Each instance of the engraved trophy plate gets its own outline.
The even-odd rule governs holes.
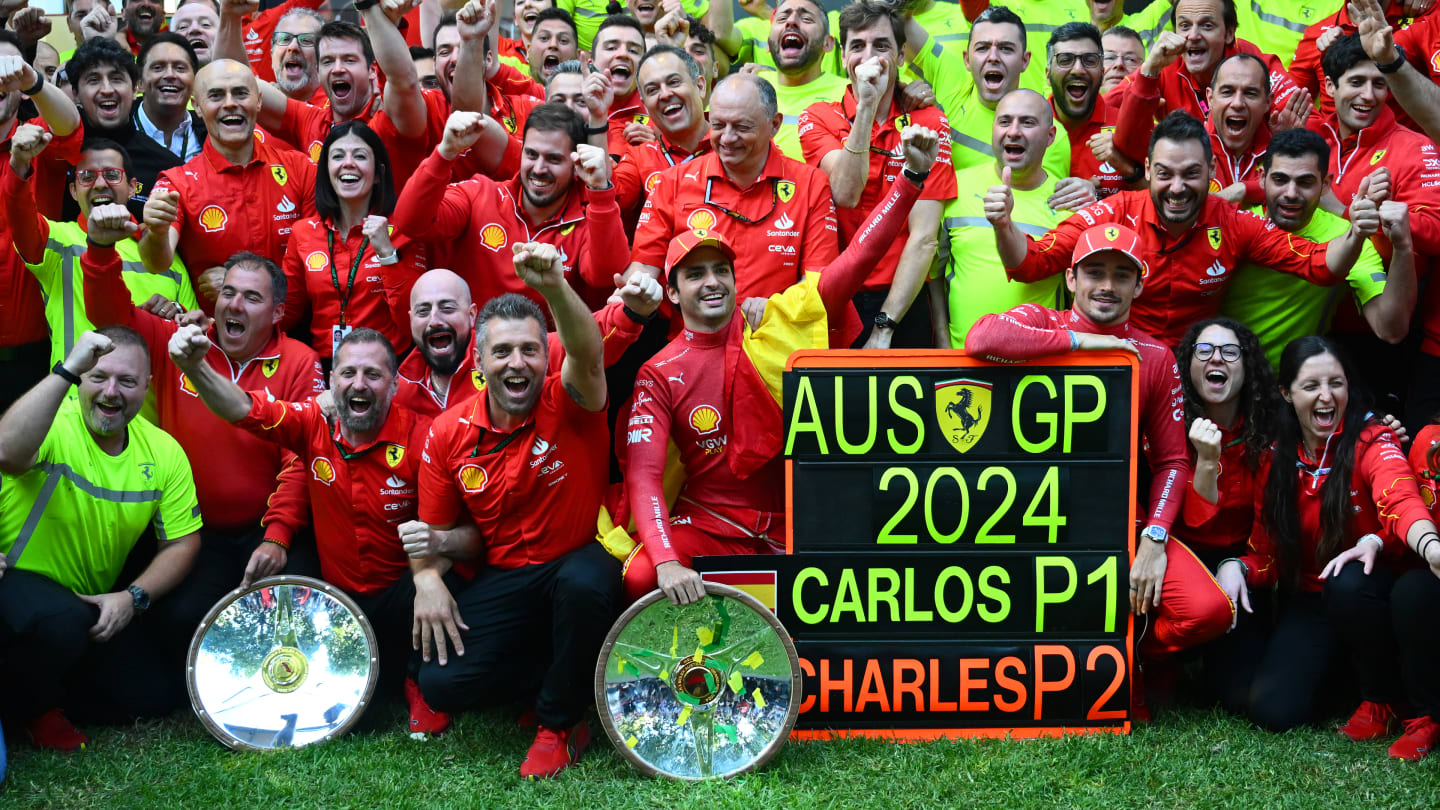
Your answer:
[[[361,610],[345,593],[322,581],[300,576],[277,576],[259,580],[247,590],[235,590],[210,609],[192,639],[187,660],[187,684],[193,708],[204,725],[221,742],[235,750],[265,750],[303,746],[338,736],[350,728],[370,703],[378,675],[378,648],[374,631]]]

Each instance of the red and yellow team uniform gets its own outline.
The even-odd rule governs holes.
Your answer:
[[[368,239],[362,236],[359,225],[343,236],[328,218],[312,217],[299,223],[292,232],[283,263],[288,289],[287,303],[280,329],[287,330],[298,323],[309,307],[312,344],[323,357],[329,357],[333,350],[333,327],[370,327],[384,334],[399,353],[410,347],[408,304],[396,312],[385,292],[383,270]],[[427,246],[396,232],[391,238],[399,260],[416,277],[427,269]]]
[[[966,336],[966,353],[995,362],[1017,362],[1071,351],[1070,331],[1115,336],[1134,344],[1140,355],[1139,416],[1151,477],[1147,503],[1136,506],[1145,523],[1170,531],[1181,511],[1189,465],[1183,414],[1182,388],[1177,364],[1170,348],[1128,322],[1099,326],[1076,310],[1056,311],[1028,303],[1004,313],[983,316]],[[1202,562],[1181,542],[1172,538],[1165,546],[1167,565],[1162,588],[1163,600],[1139,649],[1149,656],[1168,655],[1218,637],[1231,628],[1234,606]]]
[[[638,90],[625,98],[616,98],[612,104],[608,120],[608,153],[616,160],[620,159],[632,148],[624,136],[624,129],[632,123],[650,126],[650,118],[639,97]]]
[[[153,191],[176,191],[180,195],[178,216],[173,226],[179,233],[178,251],[193,280],[212,267],[222,266],[235,253],[248,250],[278,262],[283,258],[292,229],[301,218],[314,215],[315,166],[297,151],[278,148],[258,133],[251,160],[243,166],[230,163],[207,141],[200,154],[182,166],[162,172]],[[200,300],[207,314],[213,315],[213,302]]]
[[[1174,536],[1200,552],[1238,557],[1246,550],[1254,519],[1254,494],[1257,487],[1263,487],[1265,480],[1256,478],[1257,472],[1247,462],[1243,438],[1244,424],[1243,418],[1232,428],[1221,427],[1221,449],[1218,484],[1218,503],[1212,503],[1193,491],[1194,467],[1193,459],[1190,468],[1190,485],[1187,489],[1182,509],[1173,530]]]
[[[414,137],[402,136],[383,108],[382,94],[375,94],[357,119],[366,122],[386,146],[396,191],[402,188],[422,158],[440,142],[450,112],[449,103],[438,89],[421,90],[426,109],[426,126],[422,133]],[[320,106],[289,99],[280,126],[275,130],[275,134],[293,144],[308,156],[313,163],[320,162],[322,146],[334,125],[341,122],[335,120],[333,110],[328,104]]]
[[[608,477],[607,420],[605,409],[592,412],[577,405],[565,391],[559,373],[546,377],[540,397],[527,422],[510,432],[492,426],[485,396],[476,396],[467,406],[450,408],[434,420],[425,447],[420,472],[419,519],[432,525],[452,525],[469,512],[485,540],[485,563],[498,569],[514,569],[529,565],[550,562],[593,542],[597,517]]]
[[[1322,117],[1332,117],[1335,111],[1333,97],[1326,88],[1326,79],[1321,65],[1323,54],[1317,47],[1317,40],[1328,30],[1338,26],[1344,35],[1357,34],[1358,28],[1351,19],[1344,4],[1340,4],[1339,11],[1309,26],[1298,44],[1289,68],[1290,78],[1296,85],[1309,91]],[[1408,59],[1423,73],[1430,67],[1427,63],[1429,51],[1418,45],[1417,39],[1433,32],[1431,26],[1435,21],[1428,16],[1417,20],[1403,16],[1402,4],[1392,3],[1386,11],[1387,22],[1395,28],[1394,39],[1405,48]],[[1399,111],[1392,99],[1392,109]]]
[[[643,206],[635,235],[632,261],[663,268],[670,239],[690,230],[711,230],[722,235],[736,251],[736,295],[739,302],[751,297],[770,297],[800,280],[805,272],[820,271],[835,261],[839,253],[837,219],[826,176],[813,167],[788,158],[773,146],[759,178],[749,187],[741,190],[729,180],[716,153],[661,171]]]
[[[695,152],[691,153],[666,141],[664,135],[657,130],[657,140],[630,147],[613,172],[612,180],[617,192],[617,201],[628,225],[634,222],[649,192],[658,181],[660,172],[671,167],[684,164],[713,152],[708,134],[701,140]]]
[[[1057,124],[1064,126],[1071,146],[1070,176],[1097,180],[1097,197],[1101,199],[1128,188],[1123,177],[1111,163],[1100,161],[1089,146],[1090,138],[1107,131],[1114,131],[1120,116],[1119,110],[1110,106],[1102,98],[1097,101],[1089,119],[1074,124],[1062,122],[1057,112],[1054,119]],[[1052,112],[1054,105],[1052,98]]]
[[[308,490],[323,579],[351,593],[365,595],[377,594],[409,572],[409,563],[398,536],[398,524],[415,519],[420,461],[428,421],[392,404],[377,440],[354,449],[327,422],[315,402],[269,400],[264,391],[251,391],[251,410],[236,426],[258,437],[286,448],[299,455]]]
[[[1210,136],[1215,164],[1215,170],[1210,185],[1210,193],[1216,193],[1236,183],[1243,183],[1245,187],[1245,196],[1242,202],[1246,206],[1264,204],[1264,192],[1260,182],[1261,161],[1268,150],[1271,135],[1267,122],[1262,122],[1256,132],[1248,151],[1236,154],[1229,151],[1214,130],[1213,124],[1208,118],[1204,124]]]
[[[1027,256],[1020,266],[1007,271],[1012,281],[1033,282],[1061,273],[1069,267],[1073,249],[1081,233],[1096,223],[1119,223],[1135,231],[1140,236],[1142,257],[1147,262],[1143,292],[1133,303],[1129,319],[1135,329],[1154,336],[1170,346],[1177,345],[1187,328],[1196,321],[1217,315],[1233,270],[1248,262],[1295,275],[1313,283],[1327,286],[1338,282],[1326,266],[1326,247],[1285,232],[1270,222],[1212,195],[1207,198],[1193,225],[1178,238],[1172,237],[1162,223],[1148,190],[1124,191],[1085,207],[1040,238],[1027,237]]]
[[[175,438],[191,461],[199,507],[209,529],[238,530],[265,523],[268,537],[285,543],[310,519],[304,508],[304,479],[291,451],[259,439],[219,419],[207,407],[185,375],[169,358],[167,347],[179,325],[134,306],[121,278],[121,260],[114,249],[91,246],[82,256],[86,313],[97,326],[121,324],[139,331],[150,350],[151,388],[155,395],[159,426]],[[243,388],[280,400],[304,400],[325,390],[318,358],[313,349],[276,331],[257,355],[243,364],[234,361],[213,345],[205,360],[216,371]]]
[[[1409,454],[1409,462],[1416,475],[1416,484],[1422,501],[1430,510],[1433,517],[1440,509],[1436,505],[1440,491],[1440,470],[1432,469],[1430,461],[1430,451],[1433,445],[1440,443],[1440,424],[1430,424],[1421,429],[1413,441]]]
[[[613,276],[628,267],[628,251],[613,188],[595,192],[576,179],[572,183],[565,205],[556,217],[544,223],[531,223],[521,208],[521,180],[517,177],[502,183],[480,175],[460,183],[449,184],[452,164],[436,151],[426,158],[400,196],[392,220],[399,233],[437,245],[437,266],[450,266],[467,281],[477,306],[508,291],[523,294],[545,307],[542,297],[519,280],[514,269],[512,244],[539,241],[559,248],[567,279],[593,311],[601,307],[614,289]],[[448,255],[456,259],[447,265],[443,263]]]

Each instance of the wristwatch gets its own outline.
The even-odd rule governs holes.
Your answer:
[[[148,592],[136,585],[131,585],[127,589],[132,598],[132,606],[136,615],[142,614],[149,609],[151,602]]]
[[[1399,71],[1403,66],[1407,60],[1407,56],[1403,47],[1396,43],[1394,46],[1398,56],[1391,62],[1384,64],[1377,64],[1378,71],[1383,74],[1393,74]]]
[[[1168,541],[1168,533],[1160,526],[1147,526],[1141,534],[1141,538],[1150,540],[1162,546]]]
[[[56,363],[52,369],[52,373],[59,376],[71,385],[79,385],[82,381],[80,377],[66,369],[62,361]]]
[[[899,323],[886,313],[882,311],[874,317],[874,323],[875,327],[893,330],[898,329]]]

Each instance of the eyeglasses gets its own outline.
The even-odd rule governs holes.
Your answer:
[[[272,35],[272,44],[283,47],[287,45],[293,40],[297,40],[302,47],[312,48],[316,46],[318,39],[318,34],[294,34],[287,32],[277,32]]]
[[[1108,51],[1103,54],[1104,66],[1109,67],[1118,62],[1122,63],[1126,68],[1132,70],[1138,69],[1142,61],[1141,57],[1131,54],[1121,54],[1118,52]]]
[[[1066,69],[1073,67],[1078,59],[1085,68],[1092,69],[1102,67],[1102,54],[1092,52],[1083,54],[1067,53],[1058,53],[1053,56],[1053,61],[1059,68]]]
[[[99,171],[79,169],[75,173],[75,179],[78,185],[93,186],[101,176],[107,183],[118,183],[125,177],[122,169],[108,168]]]
[[[1218,348],[1222,359],[1227,362],[1235,362],[1241,358],[1241,347],[1237,344],[1226,344],[1218,346],[1214,344],[1201,342],[1194,345],[1194,356],[1202,361],[1209,361]]]
[[[771,207],[767,213],[758,219],[751,219],[712,200],[711,193],[714,181],[713,177],[707,180],[704,204],[711,205],[727,215],[745,224],[752,225],[767,221],[777,208],[778,204],[778,193],[777,189],[779,180],[771,177]]]

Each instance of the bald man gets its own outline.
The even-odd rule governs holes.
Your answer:
[[[257,80],[248,66],[230,59],[218,59],[198,71],[192,97],[203,118],[209,135],[202,152],[182,166],[162,172],[144,208],[145,233],[139,244],[142,261],[150,272],[168,269],[177,250],[194,282],[200,304],[207,315],[213,316],[215,298],[224,274],[223,265],[233,254],[247,249],[277,263],[282,261],[292,226],[300,219],[314,214],[315,166],[300,152],[278,146],[273,139],[257,140],[255,131],[260,102]]]

